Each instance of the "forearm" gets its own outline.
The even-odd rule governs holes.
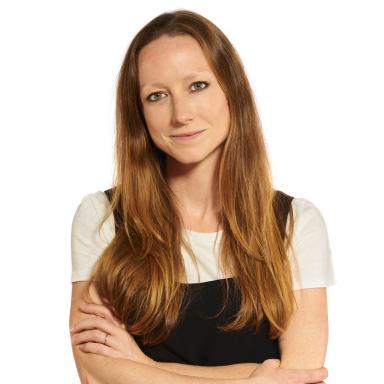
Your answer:
[[[153,366],[166,370],[170,372],[177,373],[183,375],[196,376],[205,378],[228,379],[241,379],[248,378],[250,375],[260,364],[256,363],[242,363],[218,366],[203,366],[184,364],[177,363],[159,362],[154,361]]]
[[[80,359],[80,353],[83,353],[79,350],[78,346],[73,346],[72,344],[72,349],[75,362],[78,374],[81,384],[97,384],[95,383],[91,383],[89,380],[87,373],[84,368],[81,364]]]
[[[229,379],[207,378],[181,374],[168,371],[152,365],[147,365],[126,359],[116,358],[111,358],[96,354],[89,353],[82,357],[82,364],[91,377],[99,384],[163,384],[224,384],[228,383],[235,384],[243,384],[247,382],[247,379]]]

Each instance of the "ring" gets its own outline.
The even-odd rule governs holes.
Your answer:
[[[107,338],[109,335],[107,332],[105,335],[104,345],[106,345]]]

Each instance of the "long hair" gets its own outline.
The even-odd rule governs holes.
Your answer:
[[[281,235],[273,206],[275,194],[267,152],[260,121],[252,91],[239,56],[230,42],[220,29],[201,15],[186,9],[160,14],[144,26],[136,35],[129,46],[120,70],[117,85],[116,114],[115,165],[111,205],[100,223],[100,227],[117,206],[121,214],[121,224],[115,236],[94,265],[88,287],[93,283],[103,301],[124,324],[130,334],[143,336],[143,344],[153,345],[165,340],[178,320],[187,296],[188,287],[181,249],[183,245],[196,264],[196,258],[190,245],[182,235],[182,220],[175,203],[176,197],[165,179],[165,153],[155,146],[146,126],[139,94],[138,71],[138,56],[141,49],[150,42],[165,34],[169,36],[191,35],[200,45],[228,101],[230,114],[230,126],[217,169],[218,191],[221,208],[220,214],[223,233],[220,245],[220,267],[224,274],[233,277],[236,289],[241,293],[241,307],[232,321],[219,327],[224,332],[236,331],[250,325],[256,332],[265,317],[270,321],[269,338],[277,338],[286,327],[294,308],[291,271],[288,256],[293,230],[292,207],[289,212],[289,228],[287,236]],[[224,279],[227,295],[220,314],[228,303],[228,281]]]

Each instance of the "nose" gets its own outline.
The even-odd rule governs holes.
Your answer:
[[[188,98],[181,95],[173,96],[172,111],[172,125],[177,126],[184,125],[193,119],[193,115],[192,106]]]

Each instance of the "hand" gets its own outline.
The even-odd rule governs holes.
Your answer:
[[[153,365],[154,361],[143,353],[132,336],[126,331],[124,323],[119,321],[106,306],[99,304],[90,304],[82,302],[79,307],[80,311],[91,315],[91,316],[81,320],[75,324],[71,329],[71,340],[73,345],[79,345],[80,350],[84,352],[100,354],[109,357],[129,359],[141,363]],[[107,341],[104,345],[107,334]]]
[[[280,359],[267,359],[253,371],[249,377],[249,383],[256,384],[302,384],[317,383],[321,384],[322,380],[326,379],[328,375],[328,371],[325,367],[318,369],[294,369],[280,368]]]

